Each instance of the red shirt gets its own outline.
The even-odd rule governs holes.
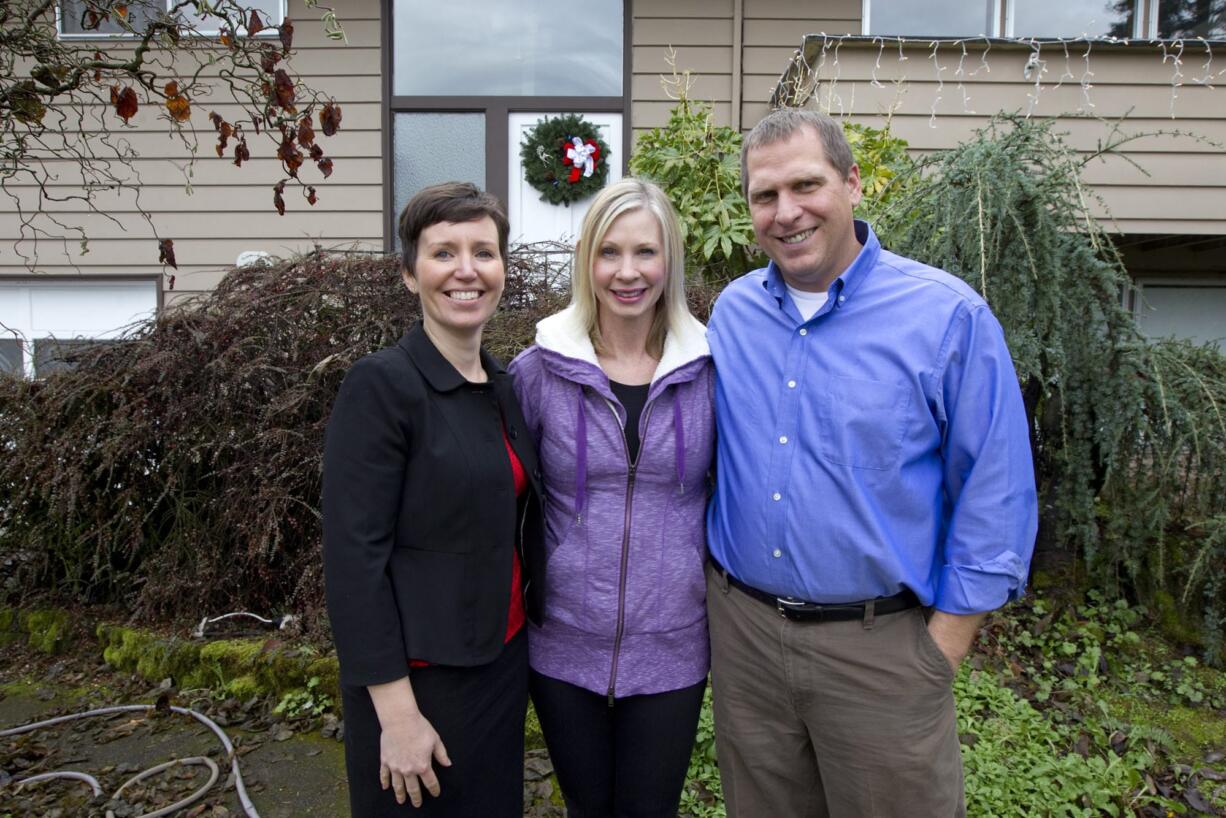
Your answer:
[[[522,628],[526,619],[526,613],[522,590],[522,566],[517,550],[513,555],[512,586],[506,633],[504,643],[508,643]],[[502,435],[512,470],[516,497],[522,497],[528,486],[527,476],[519,459],[512,448],[504,427]],[[409,668],[428,667],[430,663],[420,660],[410,659]]]

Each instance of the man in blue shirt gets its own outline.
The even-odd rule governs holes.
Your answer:
[[[717,748],[729,816],[926,816],[964,816],[963,783],[951,682],[986,614],[1022,592],[1038,521],[1027,419],[1003,331],[982,298],[955,276],[884,250],[868,224],[852,219],[861,195],[859,172],[838,122],[812,111],[781,110],[766,116],[745,139],[741,178],[759,244],[772,263],[729,284],[714,306],[707,333],[716,367],[717,485],[708,513],[708,593]]]

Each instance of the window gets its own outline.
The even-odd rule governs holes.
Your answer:
[[[126,327],[152,316],[157,310],[158,284],[156,280],[132,281],[64,282],[45,280],[0,283],[0,370],[32,377],[63,368],[72,351],[83,345],[114,339],[120,336]]]
[[[23,348],[21,341],[15,338],[8,338],[0,337],[0,373],[14,375],[20,375],[24,373]]]
[[[1192,38],[1197,37],[1220,40],[1226,39],[1226,0],[1163,0],[1158,5],[1156,27],[1159,37],[1163,39]]]
[[[1056,38],[1102,37],[1179,39],[1184,38],[1226,39],[1226,0],[1051,0],[931,0],[923,4],[909,0],[863,0],[863,33],[874,35],[913,37],[947,37],[970,38],[981,36]]]
[[[932,0],[919,4],[911,0],[864,0],[864,33],[889,35],[943,37],[974,37],[994,34],[996,30],[995,17],[996,13],[994,0]]]
[[[1152,338],[1173,336],[1199,343],[1214,341],[1226,353],[1226,287],[1209,281],[1180,283],[1157,280],[1138,283],[1139,297],[1136,302],[1135,313],[1141,332]]]
[[[384,141],[386,234],[388,250],[399,245],[394,220],[406,201],[423,186],[447,180],[473,181],[509,204],[515,240],[557,239],[570,232],[570,219],[585,209],[577,205],[566,210],[565,224],[555,230],[549,214],[516,212],[517,202],[539,200],[539,193],[525,198],[521,170],[517,165],[523,118],[576,112],[617,133],[608,141],[615,167],[624,164],[621,145],[629,145],[628,0],[606,0],[572,8],[550,0],[472,0],[466,3],[441,3],[436,0],[386,0],[384,91],[388,104]],[[610,166],[610,180],[621,174]]]
[[[1132,38],[1136,29],[1136,14],[1133,0],[1062,0],[1058,2],[1039,2],[1016,0],[1009,5],[1006,33],[1010,36],[1040,37],[1047,38],[1105,37]]]
[[[99,21],[91,18],[89,0],[61,0],[57,8],[59,30],[61,37],[127,37],[139,35],[150,22],[165,14],[176,4],[176,0],[132,0],[126,4],[127,11],[126,22],[121,22],[113,12],[111,18]],[[285,17],[285,0],[237,0],[243,7],[256,10],[265,24],[271,26],[278,26]],[[182,24],[193,26],[198,34],[213,35],[218,33],[217,21],[215,17],[196,14],[191,7],[178,11]]]

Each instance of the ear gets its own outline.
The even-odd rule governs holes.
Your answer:
[[[853,164],[849,170],[847,178],[845,182],[847,186],[849,197],[853,208],[858,205],[862,197],[862,188],[859,168],[857,164]]]
[[[401,277],[407,289],[414,294],[418,294],[418,283],[415,276],[410,272],[408,268],[402,266],[401,271]]]

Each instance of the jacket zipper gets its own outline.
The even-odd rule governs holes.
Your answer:
[[[631,460],[625,428],[612,403],[606,397],[605,401],[622,431],[623,448],[628,465],[627,486],[620,565],[618,597],[618,613],[609,684],[607,694],[609,708],[614,707],[614,695],[621,641],[624,633],[624,615],[630,527],[632,516],[632,497],[636,477],[637,463],[643,452],[643,442],[641,438],[639,450],[635,458]],[[644,433],[641,437],[645,437],[646,428],[655,401],[646,404],[640,426]]]

